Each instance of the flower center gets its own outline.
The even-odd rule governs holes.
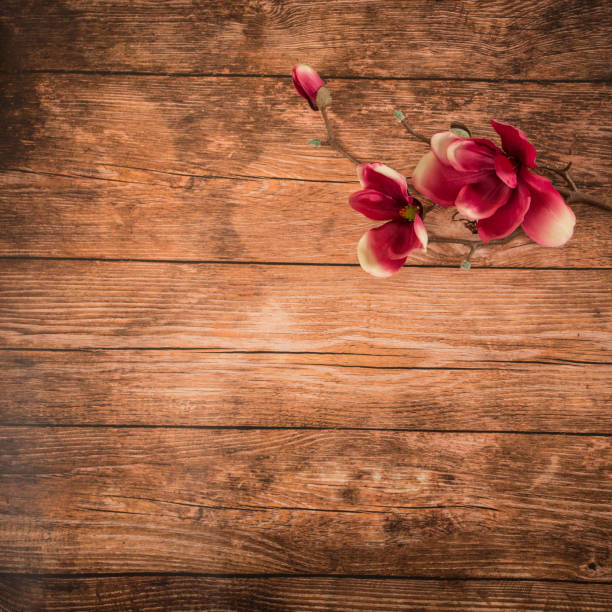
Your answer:
[[[403,218],[409,221],[414,221],[416,213],[420,210],[418,206],[412,206],[408,204],[399,210],[399,215]]]

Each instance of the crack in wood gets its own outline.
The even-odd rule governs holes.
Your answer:
[[[413,506],[384,506],[385,510],[363,509],[326,509],[306,507],[278,506],[251,506],[247,505],[235,506],[211,505],[171,501],[152,498],[117,495],[106,495],[110,498],[129,499],[139,501],[146,501],[154,503],[192,507],[206,510],[239,511],[255,512],[264,511],[296,511],[328,513],[373,514],[393,514],[400,510],[430,510],[453,509],[470,509],[499,512],[498,508],[469,504],[448,504]],[[78,507],[81,509],[104,512],[112,512],[132,514],[142,514],[120,510],[104,509],[92,507]]]

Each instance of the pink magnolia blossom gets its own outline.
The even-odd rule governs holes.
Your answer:
[[[484,242],[509,236],[520,224],[531,239],[543,246],[553,247],[565,244],[572,235],[575,222],[574,213],[548,179],[528,170],[536,167],[536,151],[522,131],[512,126],[492,120],[492,126],[500,136],[503,150],[487,139],[463,138],[450,131],[435,134],[431,139],[431,150],[420,161],[413,174],[413,183],[416,189],[441,206],[455,206],[466,217],[477,222],[479,236]]]
[[[317,93],[321,87],[325,86],[324,82],[316,71],[308,65],[302,64],[298,64],[293,68],[292,75],[293,83],[298,93],[307,100],[311,108],[316,111],[319,110],[317,103]]]
[[[358,257],[361,267],[367,272],[378,277],[388,277],[398,271],[404,264],[409,254],[416,249],[426,250],[428,239],[426,230],[420,215],[422,207],[419,201],[408,195],[406,179],[395,170],[379,162],[358,165],[357,171],[363,189],[352,194],[349,199],[350,206],[370,219],[389,222],[365,232],[358,244]]]

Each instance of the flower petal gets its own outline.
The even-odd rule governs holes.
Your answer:
[[[562,246],[571,238],[576,220],[574,212],[566,203],[549,180],[524,168],[519,175],[519,182],[525,182],[531,196],[531,203],[523,221],[522,226],[526,234],[533,240],[542,246],[553,247]]]
[[[427,250],[428,240],[428,235],[424,224],[419,214],[416,214],[413,225],[414,227],[415,234],[417,238],[421,244],[419,248],[425,251]]]
[[[370,219],[377,220],[389,220],[399,218],[400,203],[389,195],[373,189],[366,189],[355,192],[349,196],[349,203],[351,207],[365,216]]]
[[[461,188],[472,180],[471,176],[456,171],[450,166],[445,165],[438,160],[434,153],[430,151],[423,156],[419,162],[413,173],[412,182],[415,188],[421,193],[437,204],[443,206],[454,206],[456,197]]]
[[[474,139],[473,138],[456,140],[448,145],[446,152],[449,162],[456,171],[465,172],[480,173],[494,169],[494,160],[497,154],[502,152],[491,142],[484,139]]]
[[[489,217],[499,208],[507,202],[512,192],[510,188],[498,178],[493,171],[476,183],[465,185],[459,192],[456,199],[455,204],[458,210],[464,215],[470,219],[477,220]]]
[[[390,240],[388,250],[386,255],[392,259],[406,257],[413,251],[418,249],[423,250],[427,243],[427,235],[422,220],[418,217],[421,227],[418,229],[425,231],[424,240],[424,244],[417,234],[415,222],[397,221],[392,222],[395,226],[394,230],[395,234]]]
[[[401,203],[405,202],[408,198],[406,179],[397,171],[379,162],[360,164],[357,168],[357,173],[363,189],[373,189],[389,195]]]
[[[491,124],[500,137],[502,142],[503,149],[510,155],[518,159],[525,165],[531,168],[536,167],[536,152],[535,148],[528,140],[525,135],[521,130],[510,125],[491,120]]]
[[[374,276],[382,278],[391,276],[403,266],[406,260],[406,256],[395,258],[391,258],[388,253],[391,242],[398,240],[398,226],[403,225],[407,229],[411,229],[410,225],[395,221],[391,221],[381,226],[370,230],[363,235],[358,244],[358,257],[361,267],[367,272]]]
[[[529,191],[523,183],[519,183],[513,191],[507,203],[494,212],[490,217],[482,219],[478,221],[478,232],[481,239],[485,243],[491,240],[503,238],[511,234],[522,222],[526,213],[529,208],[531,198]]]
[[[501,154],[496,156],[494,161],[495,171],[498,177],[508,186],[513,189],[517,186],[517,178],[515,166],[505,155]]]
[[[440,162],[446,165],[450,165],[447,155],[447,150],[448,146],[457,140],[461,140],[461,137],[451,131],[435,133],[431,138],[431,150]]]
[[[308,65],[302,64],[298,64],[293,68],[292,75],[293,83],[298,93],[307,100],[310,106],[314,110],[318,110],[316,103],[316,96],[318,89],[326,84],[324,82],[316,71]]]

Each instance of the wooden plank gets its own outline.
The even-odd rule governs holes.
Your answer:
[[[358,188],[358,183],[343,184],[261,179],[243,180],[200,178],[143,173],[143,180],[153,180],[155,184],[125,183],[7,171],[0,175],[3,186],[0,196],[0,256],[74,257],[276,262],[357,263],[356,246],[360,236],[373,224],[347,206],[348,195]],[[544,249],[522,235],[503,247],[494,245],[480,249],[472,259],[474,266],[543,267],[612,267],[612,254],[609,247],[612,237],[612,229],[606,212],[586,205],[574,205],[578,219],[573,239],[562,249]],[[431,244],[426,254],[417,253],[410,257],[409,264],[445,265],[458,266],[468,252],[464,245]],[[431,234],[471,238],[461,223],[452,223],[453,210],[439,207],[425,218]]]
[[[1,76],[7,102],[0,107],[6,128],[0,146],[3,167],[133,181],[152,181],[151,173],[157,173],[157,181],[173,181],[177,187],[189,188],[191,177],[160,177],[163,172],[218,176],[256,176],[356,182],[353,164],[329,149],[308,147],[308,139],[325,134],[320,114],[311,111],[295,91],[289,78],[141,77],[130,75],[67,75],[31,74]],[[448,81],[399,81],[341,80],[329,84],[334,98],[333,113],[341,140],[361,160],[380,160],[409,175],[428,147],[409,136],[393,117],[393,109],[401,108],[426,135],[447,129],[450,120],[460,120],[472,127],[474,135],[498,139],[489,124],[490,117],[519,125],[538,149],[539,159],[558,165],[573,160],[575,178],[579,183],[607,189],[612,163],[612,147],[606,125],[611,86],[604,83],[545,84]]]
[[[375,2],[291,0],[280,3],[265,0],[247,3],[188,0],[168,0],[162,4],[153,0],[76,1],[24,3],[20,0],[5,0],[1,7],[5,69],[62,69],[248,73],[287,73],[297,61],[306,61],[326,73],[366,76],[480,78],[596,79],[609,77],[609,32],[612,16],[606,0],[553,3],[547,0],[523,0],[509,4],[501,0],[484,3],[472,0],[459,3],[449,0],[432,4],[424,0],[407,3],[400,1]]]
[[[444,430],[559,431],[582,433],[612,433],[612,384],[609,365],[469,364],[472,370],[416,369],[404,366],[405,358],[346,355],[245,354],[163,350],[159,351],[0,351],[0,383],[4,398],[0,411],[0,424],[103,425],[316,427]]]
[[[489,612],[527,611],[540,612],[557,612],[570,609],[585,612],[608,612],[612,604],[611,588],[609,584],[554,583],[527,581],[464,580],[460,581],[321,577],[305,578],[224,578],[193,576],[57,577],[27,577],[6,575],[0,577],[0,607],[15,612],[38,610],[86,611],[97,610],[200,611],[204,607],[218,611],[241,611],[302,612],[306,610],[372,611],[413,610],[452,612],[485,608]]]
[[[325,352],[403,356],[405,366],[450,367],[477,361],[609,362],[611,304],[609,292],[611,271],[494,270],[406,269],[394,277],[382,281],[365,275],[359,267],[328,267],[73,261],[5,260],[0,263],[0,346],[18,348],[199,348],[246,351]]]
[[[332,431],[311,431],[65,428],[6,428],[0,429],[0,469],[3,493],[0,570],[11,572],[155,572],[353,574],[447,577],[503,577],[605,580],[612,578],[609,534],[612,527],[610,464],[611,438],[573,436]]]

